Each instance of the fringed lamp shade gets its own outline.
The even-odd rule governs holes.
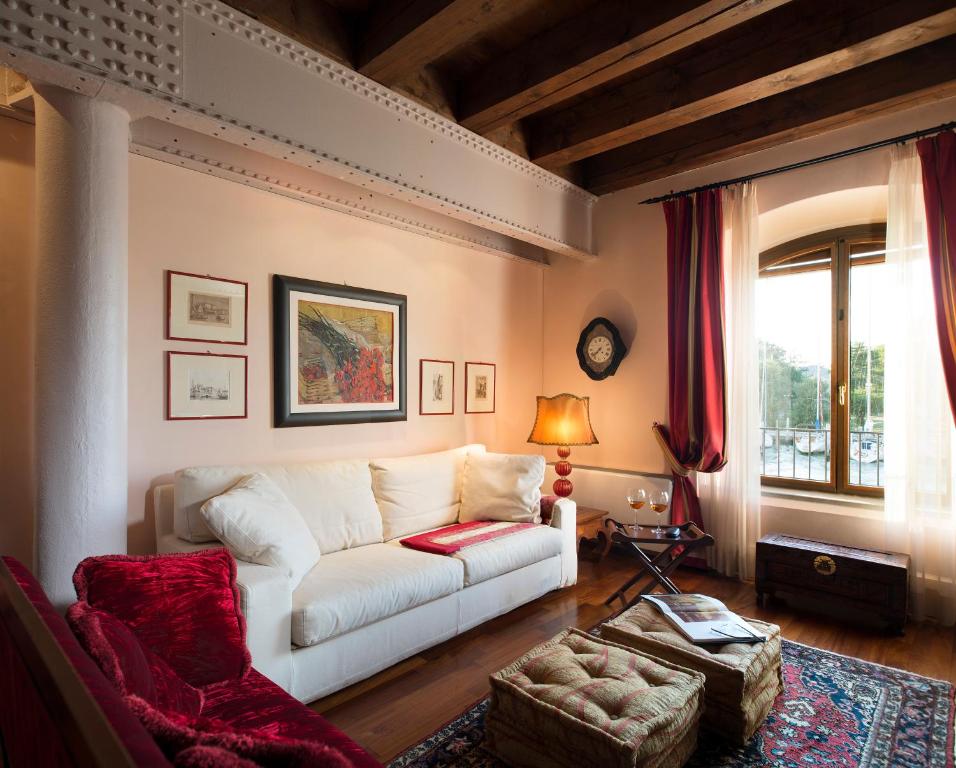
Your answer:
[[[541,445],[558,446],[558,454],[561,459],[555,466],[558,477],[553,486],[554,494],[565,498],[571,494],[573,487],[568,477],[571,471],[571,466],[567,459],[570,454],[570,446],[598,444],[598,441],[591,427],[589,416],[589,398],[565,393],[551,397],[537,396],[537,417],[527,442]]]

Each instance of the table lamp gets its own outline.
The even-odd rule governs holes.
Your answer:
[[[564,393],[551,397],[538,396],[536,419],[527,442],[535,444],[558,447],[557,453],[560,459],[555,465],[555,470],[558,476],[553,485],[553,493],[560,497],[569,497],[574,487],[568,477],[573,469],[567,460],[571,453],[570,446],[591,445],[599,443],[590,425],[589,414],[589,398]]]

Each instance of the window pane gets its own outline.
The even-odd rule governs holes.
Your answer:
[[[870,487],[882,487],[885,474],[884,461],[883,426],[884,422],[883,397],[884,390],[885,310],[888,300],[885,265],[881,263],[859,264],[853,263],[850,270],[850,359],[848,396],[850,441],[848,482],[852,484]]]
[[[758,279],[756,321],[759,346],[762,473],[767,476],[827,482],[831,479],[830,450],[831,444],[830,369],[832,354],[831,274],[829,268],[764,278]]]

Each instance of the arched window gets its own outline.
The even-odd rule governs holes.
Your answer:
[[[757,296],[756,324],[759,346],[761,461],[763,483],[844,493],[882,495],[885,449],[883,438],[884,309],[893,297],[885,276],[885,224],[843,228],[814,234],[772,248],[761,254]]]

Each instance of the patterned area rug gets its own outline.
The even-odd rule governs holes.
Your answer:
[[[850,768],[954,768],[954,688],[952,684],[816,649],[785,640],[783,644],[784,690],[768,718],[756,736],[743,748],[726,747],[704,734],[687,768],[816,768],[820,766]],[[388,768],[502,768],[503,764],[481,748],[484,716],[489,700],[485,699],[391,762]]]

